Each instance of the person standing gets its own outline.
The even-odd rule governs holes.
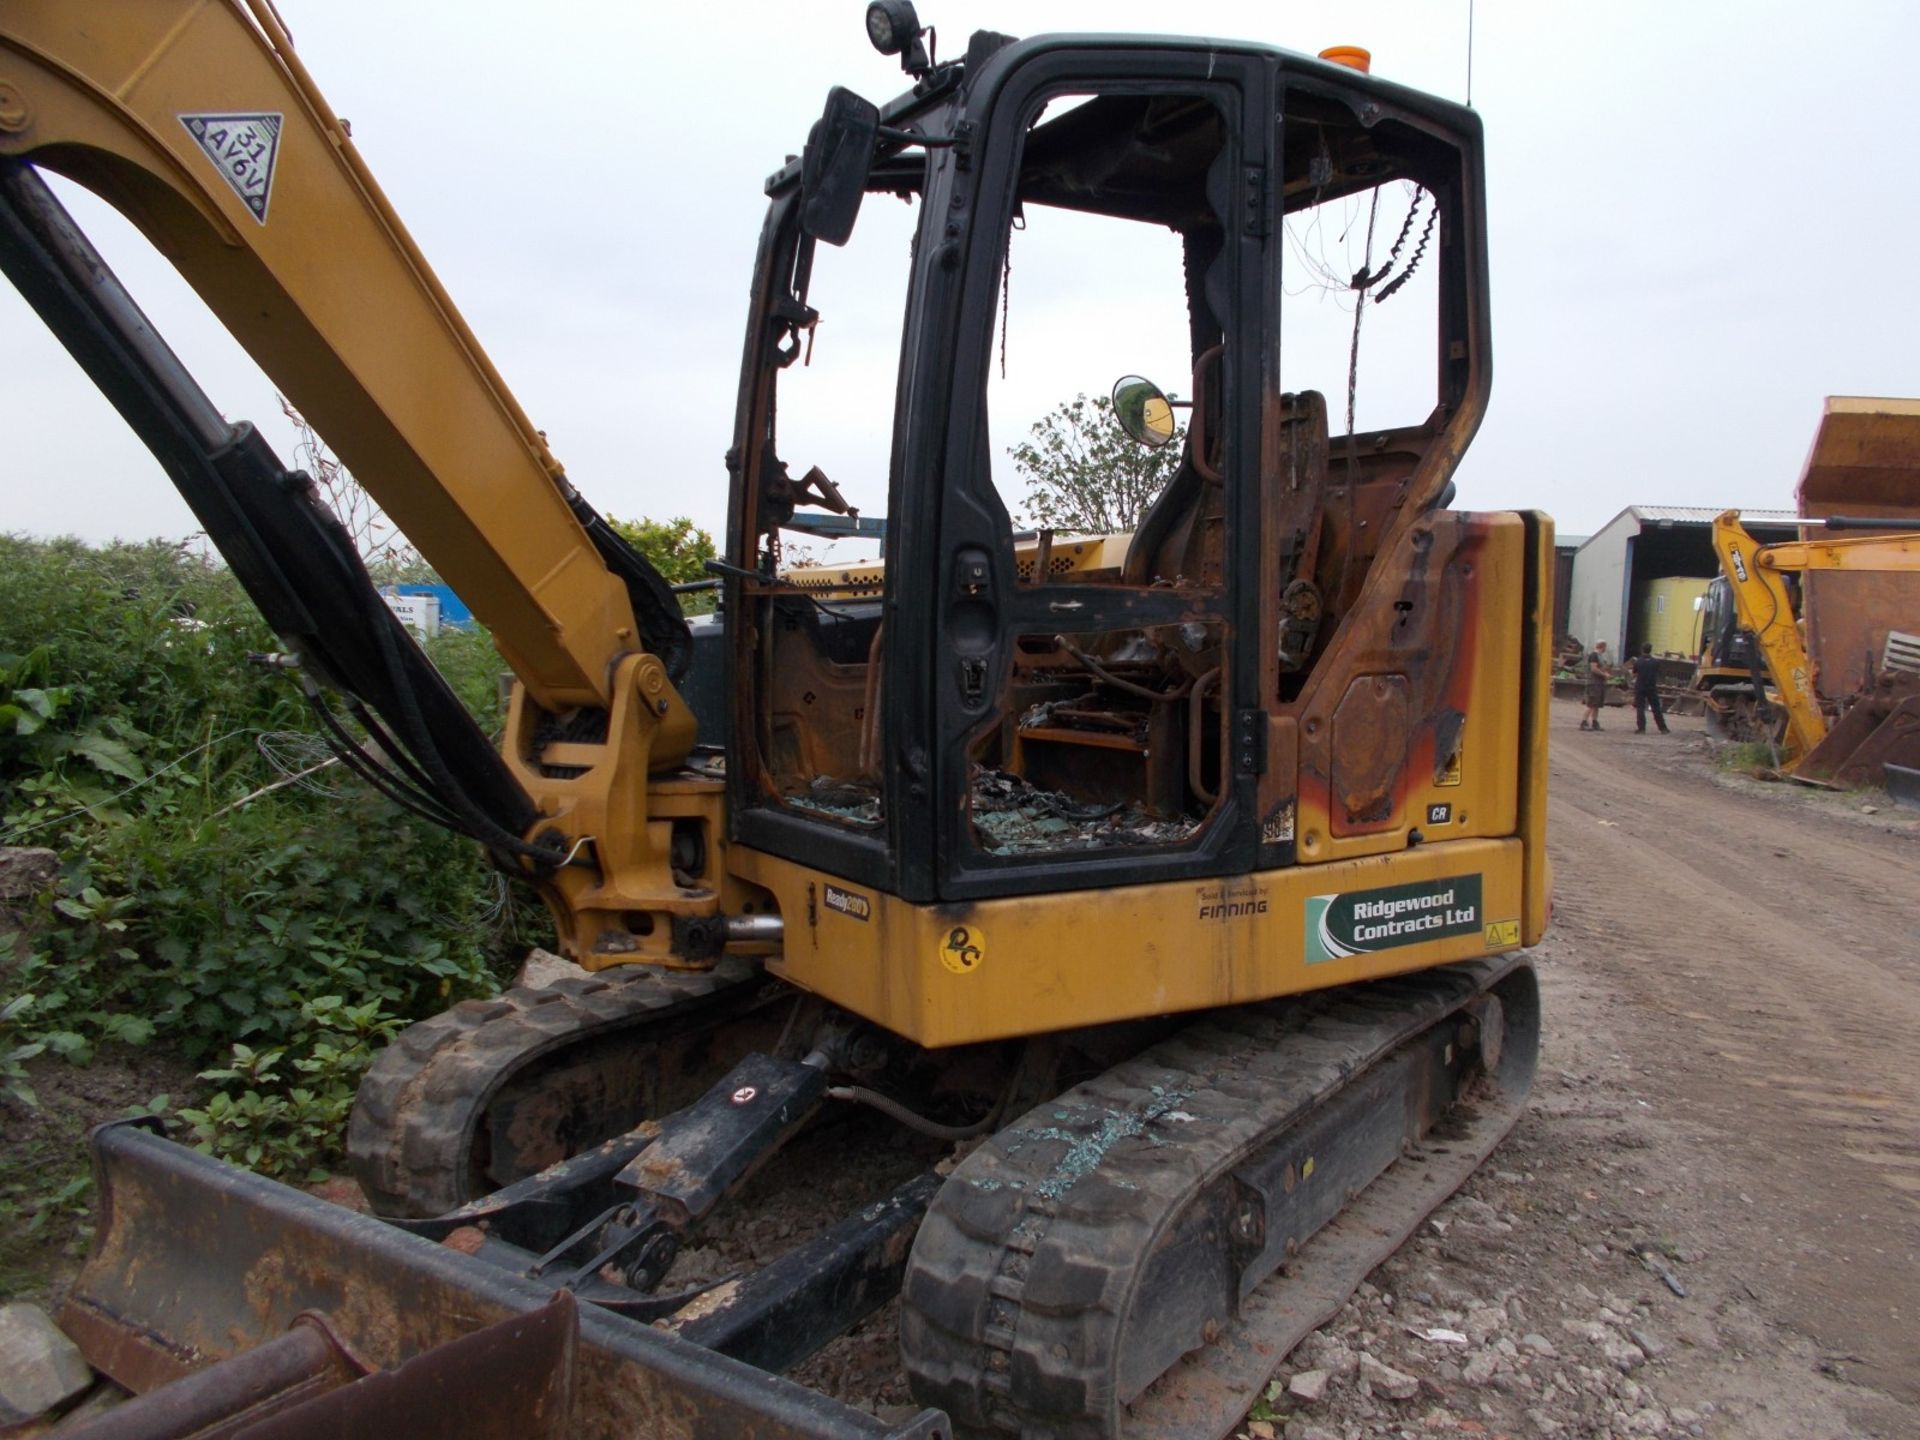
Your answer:
[[[1586,670],[1584,696],[1585,711],[1579,726],[1581,730],[1600,730],[1599,712],[1605,703],[1607,682],[1612,672],[1608,663],[1607,642],[1598,640],[1586,658]]]
[[[1634,684],[1634,704],[1636,719],[1636,733],[1645,733],[1647,712],[1650,707],[1660,734],[1669,734],[1658,686],[1659,672],[1659,661],[1653,657],[1651,644],[1643,641],[1639,654],[1629,662]]]

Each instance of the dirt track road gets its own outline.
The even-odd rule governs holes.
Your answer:
[[[1834,1406],[1862,1433],[1920,1435],[1920,924],[1920,834],[1907,812],[1863,813],[1862,800],[1718,775],[1703,758],[1697,730],[1683,720],[1672,737],[1636,736],[1622,716],[1597,735],[1578,733],[1572,706],[1556,707],[1551,812],[1557,922],[1546,963],[1556,1013],[1546,1071],[1592,1072],[1600,1093],[1617,1086],[1616,1105],[1649,1112],[1652,1147],[1641,1155],[1650,1221],[1707,1236],[1703,1278],[1727,1296],[1738,1294],[1779,1337],[1774,1383],[1786,1384],[1802,1341],[1855,1390],[1819,1383],[1810,1397]],[[1810,1424],[1782,1426],[1780,1434],[1826,1433]]]

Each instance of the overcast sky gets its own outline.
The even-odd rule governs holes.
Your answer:
[[[1920,168],[1911,100],[1920,8],[1908,3],[1686,5],[1477,0],[1470,98],[1487,123],[1495,369],[1492,408],[1460,476],[1465,508],[1542,507],[1569,533],[1591,533],[1627,503],[1787,506],[1826,394],[1920,395]],[[884,100],[902,88],[897,65],[867,48],[859,2],[671,6],[554,1],[534,19],[524,4],[277,0],[303,58],[476,333],[573,478],[602,509],[624,516],[686,514],[719,533],[745,302],[767,175],[800,146],[831,84]],[[97,538],[190,534],[194,521],[144,450],[10,287],[0,285],[8,380],[0,392],[0,530]],[[1309,52],[1339,43],[1371,47],[1376,73],[1455,99],[1467,98],[1468,0],[1153,5],[1063,0],[927,0],[920,10],[955,54],[970,31],[1177,30],[1259,40]],[[996,440],[1006,444],[1055,400],[1140,368],[1181,389],[1158,334],[1107,331],[1075,350],[1086,312],[1057,287],[1022,283],[1019,242],[1008,315],[1013,367],[995,407]],[[230,418],[256,420],[288,463],[293,451],[268,384],[183,285],[116,216],[79,196],[73,207],[154,320]],[[835,454],[783,448],[797,471],[818,460],[873,511],[883,490],[890,375],[873,392],[868,418],[840,413]]]

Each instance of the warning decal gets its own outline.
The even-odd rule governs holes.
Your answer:
[[[178,118],[259,223],[266,223],[283,117],[278,113],[226,114],[183,114]]]
[[[941,964],[954,973],[962,975],[971,973],[983,962],[987,943],[984,931],[977,926],[953,926],[948,929],[940,953]]]

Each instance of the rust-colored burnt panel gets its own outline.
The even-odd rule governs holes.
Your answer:
[[[1380,851],[1417,826],[1427,841],[1506,832],[1514,817],[1511,777],[1498,760],[1516,743],[1519,594],[1524,557],[1515,543],[1517,526],[1503,517],[1443,512],[1422,518],[1380,561],[1372,602],[1349,617],[1300,696],[1297,821],[1300,859],[1307,863]],[[1408,714],[1404,739],[1383,802],[1369,794],[1364,724],[1341,713],[1357,683],[1377,676],[1403,676]]]
[[[1427,425],[1353,437],[1334,437],[1329,443],[1326,497],[1319,532],[1319,554],[1315,569],[1330,617],[1344,617],[1357,603],[1374,564],[1402,516],[1403,508],[1433,446],[1433,426]]]
[[[1263,417],[1263,455],[1260,483],[1264,533],[1271,539],[1263,549],[1262,594],[1280,598],[1309,586],[1313,611],[1324,609],[1326,578],[1319,569],[1328,469],[1328,425],[1326,401],[1319,392],[1283,395],[1266,407]],[[1281,627],[1282,606],[1262,605],[1260,652],[1264,658],[1261,694],[1278,694],[1283,649],[1288,670],[1300,670],[1323,635],[1289,636]]]
[[[1407,760],[1411,722],[1411,697],[1407,678],[1402,675],[1367,675],[1354,678],[1335,712],[1332,725],[1332,830],[1338,836],[1365,834],[1392,827],[1397,819],[1393,791]]]
[[[1452,783],[1459,771],[1466,717],[1461,711],[1443,707],[1433,717],[1433,738],[1432,767],[1433,781],[1437,786]]]
[[[1828,396],[1797,490],[1799,513],[1807,517],[1874,516],[1910,522],[1910,528],[1920,529],[1920,400]],[[1920,575],[1809,571],[1804,578],[1802,609],[1808,654],[1814,665],[1816,690],[1825,699],[1838,702],[1866,687],[1879,672],[1889,630],[1920,631]]]

